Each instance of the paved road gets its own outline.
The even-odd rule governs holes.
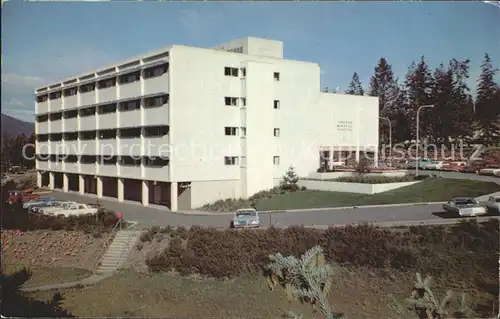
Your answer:
[[[302,225],[326,225],[345,224],[365,222],[383,222],[428,220],[442,218],[432,213],[441,212],[441,204],[434,204],[430,205],[414,205],[391,207],[366,207],[337,209],[324,209],[266,214],[261,214],[264,226],[274,225],[279,226]],[[193,213],[189,214],[173,213],[164,208],[144,207],[137,203],[130,202],[120,203],[112,199],[100,199],[101,205],[112,210],[123,212],[125,219],[137,221],[144,228],[156,225],[162,226],[167,225],[183,226],[198,225],[216,227],[228,227],[231,216],[227,214],[216,214],[210,215]],[[443,172],[436,172],[442,174],[444,178],[472,179],[495,182],[500,184],[500,178],[470,174]],[[53,196],[59,199],[81,201],[79,202],[96,203],[96,197],[82,196],[76,193],[53,192]],[[421,172],[427,174],[431,172]]]
[[[458,173],[454,172],[436,171],[419,170],[419,175],[426,175],[435,174],[439,176],[444,178],[457,179],[478,180],[478,181],[493,182],[500,184],[500,178],[498,177],[484,175],[480,175],[469,173]],[[414,172],[414,170],[410,170],[409,172]]]

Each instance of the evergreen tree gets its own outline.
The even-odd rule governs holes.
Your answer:
[[[348,88],[345,92],[346,94],[353,95],[360,95],[360,96],[364,95],[364,91],[360,80],[358,75],[357,72],[354,72],[353,76]]]
[[[485,54],[484,60],[481,66],[482,71],[478,81],[476,98],[475,109],[476,115],[482,130],[482,142],[487,145],[495,143],[495,135],[494,137],[495,126],[493,125],[494,121],[500,113],[500,106],[498,103],[498,86],[493,79],[498,70],[494,69],[490,58],[488,54]]]
[[[407,73],[405,81],[405,86],[407,101],[407,116],[411,134],[411,139],[416,139],[416,120],[418,108],[423,105],[427,105],[432,104],[432,91],[434,83],[434,80],[427,64],[423,56],[418,63],[413,62],[410,66]],[[432,111],[427,110],[425,111],[421,111],[419,118],[420,118],[419,136],[421,141],[425,138],[432,137],[432,128],[434,127],[432,119],[433,117]]]
[[[434,72],[434,84],[431,95],[434,106],[432,110],[433,119],[432,124],[433,138],[435,142],[443,143],[448,141],[450,128],[449,114],[451,114],[452,110],[451,102],[453,97],[453,76],[450,69],[446,69],[443,64],[441,64]]]
[[[371,96],[375,96],[379,98],[379,116],[388,118],[392,121],[400,112],[401,105],[399,104],[400,94],[397,77],[394,76],[391,65],[387,63],[386,59],[382,57],[379,61],[378,65],[375,67],[373,76],[371,78],[368,93]],[[388,144],[388,129],[387,124],[383,121],[379,121],[380,140],[382,144]],[[393,137],[400,135],[393,131]],[[393,128],[397,130],[400,124],[399,124]]]
[[[454,139],[462,139],[467,136],[470,136],[473,132],[472,125],[474,121],[474,106],[470,90],[465,82],[469,77],[470,60],[459,61],[455,59],[450,61],[449,68],[452,75],[453,82],[452,101],[452,112],[450,113],[451,117],[450,134]]]

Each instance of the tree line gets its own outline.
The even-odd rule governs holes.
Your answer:
[[[35,163],[34,159],[35,153],[35,134],[28,136],[24,134],[13,136],[3,131],[1,142],[1,171],[4,172],[13,166],[19,166],[29,169],[35,168]]]
[[[399,143],[416,139],[416,121],[417,111],[420,106],[433,104],[435,108],[428,108],[420,111],[419,139],[428,143],[442,144],[448,146],[456,141],[461,140],[467,143],[476,143],[486,145],[495,145],[500,143],[500,86],[494,79],[498,69],[494,68],[489,55],[485,54],[481,67],[481,74],[478,80],[476,93],[474,99],[466,82],[469,77],[470,65],[470,59],[461,60],[451,59],[447,65],[441,64],[436,69],[431,70],[423,55],[418,62],[412,62],[403,81],[394,75],[392,67],[385,58],[381,58],[375,68],[366,92],[356,71],[345,93],[352,95],[367,95],[379,98],[379,116],[387,118],[392,122],[392,143]],[[389,140],[389,130],[387,121],[380,121],[380,143],[388,145]]]

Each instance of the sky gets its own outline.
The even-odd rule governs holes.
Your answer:
[[[119,1],[97,2],[15,2],[3,2],[2,15],[2,112],[23,120],[33,121],[34,105],[33,90],[37,87],[149,51],[175,44],[209,47],[248,36],[261,37],[283,41],[285,58],[319,63],[321,68],[321,86],[345,90],[354,72],[358,73],[363,85],[367,87],[374,68],[381,57],[385,57],[398,77],[403,79],[409,65],[423,55],[433,69],[441,63],[447,64],[450,59],[471,59],[469,86],[474,93],[484,54],[489,53],[495,67],[500,68],[500,8],[480,2],[249,2],[129,2]]]

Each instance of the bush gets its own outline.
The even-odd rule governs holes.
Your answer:
[[[331,180],[337,182],[353,183],[374,184],[395,183],[404,182],[408,182],[422,180],[428,176],[417,176],[419,177],[409,175],[407,176],[394,177],[390,176],[372,176],[358,175],[356,176],[351,176],[341,177]]]
[[[499,250],[499,221],[495,219],[483,223],[465,222],[453,227],[431,226],[412,227],[404,231],[377,228],[369,225],[349,226],[341,228],[330,228],[324,231],[296,226],[285,229],[231,230],[218,230],[214,228],[193,227],[189,230],[179,227],[179,235],[165,251],[147,261],[150,271],[165,271],[173,269],[183,274],[191,274],[196,273],[217,278],[232,277],[246,273],[260,271],[269,261],[268,256],[279,252],[284,255],[292,255],[298,257],[315,245],[323,247],[326,259],[343,264],[378,268],[413,269],[432,275],[443,275],[443,269],[447,270],[446,275],[452,277],[450,280],[462,280],[470,277],[471,265],[476,265],[474,272],[498,276],[498,257],[490,252]]]

